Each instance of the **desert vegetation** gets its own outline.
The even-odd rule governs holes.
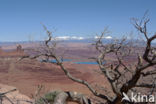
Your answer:
[[[147,30],[147,24],[150,20],[144,16],[141,20],[137,19],[133,19],[132,21],[135,28],[141,33],[140,35],[144,36],[145,42],[144,46],[138,46],[135,42],[131,41],[127,41],[126,38],[115,40],[111,43],[107,44],[104,44],[102,40],[104,35],[106,35],[108,31],[106,29],[102,32],[97,40],[93,45],[96,49],[98,52],[98,56],[96,57],[92,57],[92,59],[96,61],[98,63],[99,69],[104,76],[107,80],[109,84],[109,90],[111,90],[111,92],[106,94],[99,92],[92,87],[93,86],[86,81],[73,76],[72,75],[64,65],[63,62],[63,57],[58,56],[56,52],[57,47],[57,43],[54,36],[52,32],[51,32],[43,25],[45,31],[47,32],[48,38],[44,43],[41,52],[39,49],[38,54],[22,57],[23,60],[25,58],[36,59],[40,57],[44,58],[44,62],[48,63],[50,59],[55,59],[57,63],[51,63],[58,65],[68,78],[75,82],[79,83],[87,87],[92,93],[92,94],[98,98],[103,99],[98,103],[115,104],[128,104],[135,103],[133,104],[140,103],[138,104],[145,103],[149,103],[147,102],[133,102],[125,100],[122,100],[125,94],[129,95],[132,91],[133,92],[137,93],[142,92],[148,95],[153,94],[155,91],[155,78],[156,70],[155,72],[156,57],[155,48],[152,44],[152,43],[156,38],[156,34],[150,36]],[[77,93],[79,92],[66,92],[62,91],[55,96],[53,104],[65,104],[69,99],[73,101],[75,101],[81,104],[91,104],[91,99],[87,98],[82,94]],[[107,63],[107,59],[104,58],[110,55],[112,55],[114,61],[110,63]],[[135,59],[137,59],[132,62],[131,63],[127,61],[127,57],[135,57]],[[142,47],[141,53],[137,48],[141,47]],[[49,101],[45,99],[45,103]],[[102,89],[106,91],[108,90],[106,89]],[[54,92],[52,93],[56,93],[58,92]]]
[[[93,103],[104,104],[147,104],[150,102],[132,102],[130,98],[130,100],[124,100],[125,94],[129,96],[132,92],[139,93],[143,93],[149,95],[153,95],[155,91],[155,78],[156,70],[155,72],[156,58],[156,48],[152,43],[156,38],[156,34],[150,35],[147,30],[147,26],[149,19],[145,16],[141,19],[132,18],[132,22],[134,26],[143,37],[143,45],[138,45],[138,42],[131,40],[129,40],[125,37],[121,39],[114,39],[111,43],[105,44],[103,41],[103,37],[109,32],[106,27],[103,32],[99,35],[96,41],[92,45],[96,50],[96,56],[91,57],[89,58],[97,62],[99,71],[98,72],[99,74],[104,76],[109,87],[107,89],[103,87],[99,86],[94,86],[87,81],[74,76],[64,64],[64,59],[63,55],[60,55],[56,52],[58,51],[57,46],[59,44],[55,38],[53,32],[50,32],[45,25],[43,25],[44,29],[47,33],[48,39],[44,41],[40,47],[36,49],[34,48],[30,50],[36,54],[22,54],[22,58],[19,59],[17,63],[22,61],[26,59],[26,58],[34,60],[42,61],[44,63],[54,64],[60,68],[69,79],[77,83],[84,85],[92,94],[95,98],[91,98],[79,92],[75,91],[52,91],[40,96],[39,93],[41,89],[41,86],[39,86],[36,94],[33,101],[26,101],[27,103],[36,104],[66,104],[69,100],[81,104],[91,104]],[[0,103],[3,103],[2,97],[6,97],[5,94],[11,91],[4,93],[0,94]],[[21,45],[17,45],[17,51],[23,52]],[[127,59],[133,56],[133,60],[131,62]],[[108,61],[108,57],[113,58],[113,61]],[[49,60],[54,60],[57,62],[52,62]],[[96,89],[104,90],[102,92]],[[99,80],[104,80],[103,78]],[[13,104],[15,103],[9,101]],[[105,83],[102,85],[105,86]],[[13,91],[15,90],[10,90]]]

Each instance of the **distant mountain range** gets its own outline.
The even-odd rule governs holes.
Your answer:
[[[96,39],[100,37],[96,36],[93,38],[84,37],[72,36],[59,36],[55,38],[57,41],[66,42],[77,42],[88,43],[92,42]],[[0,45],[9,45],[18,44],[31,43],[31,41],[18,41],[16,42],[0,42]],[[103,39],[108,40],[112,40],[112,37],[110,36],[105,36],[107,37],[103,37]],[[41,41],[33,41],[33,43],[37,42],[35,43],[39,42],[43,42]]]
[[[71,43],[75,42],[80,43],[93,43],[100,37],[96,36],[92,38],[86,37],[71,36],[60,36],[55,38],[57,39],[55,40],[62,42]],[[16,42],[0,42],[0,46],[3,46],[8,45],[6,46],[13,45],[21,44],[34,43],[40,43],[44,41],[31,41],[33,42],[29,41],[18,41]],[[113,41],[113,37],[111,36],[104,36],[106,37],[102,37],[104,38],[102,39],[104,43],[109,43]],[[137,40],[132,40],[134,41],[138,43],[142,46],[143,45],[143,41]],[[156,45],[156,42],[151,43],[154,45]],[[127,38],[127,42],[132,41],[130,40],[128,40]]]
[[[59,37],[56,37],[57,40],[86,40],[86,39],[91,39],[91,38],[88,38],[88,37],[79,37],[79,36],[59,36]],[[104,39],[112,39],[112,36],[105,36],[105,37],[103,37]],[[95,36],[94,38],[97,39],[97,38],[100,38],[98,36]],[[93,38],[92,39],[93,39]]]

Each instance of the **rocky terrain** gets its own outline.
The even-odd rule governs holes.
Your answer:
[[[29,104],[26,102],[31,101],[32,101],[29,97],[20,93],[15,87],[10,86],[2,84],[0,84],[0,93],[5,93],[7,94],[4,95],[7,97],[3,97],[2,102],[2,104],[11,104],[11,102],[17,104]],[[11,91],[11,89],[12,91],[13,89],[14,91],[8,93],[5,92]],[[15,90],[14,89],[16,89],[17,90]]]
[[[3,47],[3,50],[1,50],[0,55],[0,83],[11,86],[15,86],[22,94],[26,95],[31,98],[35,93],[38,85],[43,85],[44,89],[43,93],[45,93],[52,90],[75,91],[83,93],[89,96],[92,96],[91,92],[84,86],[68,79],[66,75],[64,73],[58,66],[51,63],[47,63],[41,62],[37,60],[24,59],[19,61],[20,57],[26,54],[24,52],[22,49],[16,48]],[[104,78],[99,72],[98,67],[99,66],[95,65],[75,64],[71,62],[64,62],[65,67],[67,68],[72,75],[76,77],[87,81],[93,85],[94,86],[98,84],[104,83],[108,83],[104,80],[99,80],[100,78],[105,79]],[[72,53],[68,53],[65,57],[68,57],[68,55],[75,55],[74,59],[78,59],[78,60],[82,58],[86,60],[89,60],[85,57],[90,57],[87,53],[89,52],[88,47],[86,50],[87,45],[82,47],[83,48],[76,48],[73,43],[73,47],[71,48],[70,49]],[[91,51],[90,56],[95,53]],[[83,52],[82,56],[79,54]],[[3,51],[6,49],[8,51]],[[89,56],[84,57],[86,55],[88,55]],[[80,49],[79,51],[77,50]]]
[[[0,83],[3,84],[16,87],[20,92],[21,93],[31,98],[35,94],[38,85],[43,85],[44,87],[42,94],[44,94],[49,91],[53,90],[74,91],[80,92],[90,97],[92,97],[92,95],[90,91],[84,86],[75,82],[71,81],[57,65],[50,63],[41,62],[35,59],[33,60],[27,59],[19,60],[22,56],[26,55],[27,51],[31,48],[30,47],[31,44],[27,45],[23,44],[20,46],[21,45],[11,46],[3,46],[0,52]],[[93,87],[101,92],[109,94],[111,94],[112,93],[108,90],[102,90],[105,89],[109,89],[109,85],[107,81],[103,75],[101,73],[98,68],[98,65],[86,64],[77,64],[70,62],[64,62],[64,65],[72,75],[78,78],[88,81]],[[78,61],[80,60],[87,61],[95,61],[90,59],[92,57],[96,57],[97,53],[93,47],[89,44],[76,43],[70,44],[72,43],[68,43],[66,44],[60,44],[60,45],[57,49],[57,53],[59,54],[63,53],[64,57],[68,59],[74,59]],[[127,57],[127,63],[131,63],[134,62],[135,56],[133,57]],[[106,57],[110,62],[114,61],[114,56],[112,55],[108,55],[110,56],[106,56]],[[33,44],[32,47],[38,47]]]

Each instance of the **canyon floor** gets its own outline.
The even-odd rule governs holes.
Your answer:
[[[24,59],[19,61],[20,57],[24,55],[24,53],[22,52],[16,52],[15,47],[13,46],[6,46],[1,48],[3,48],[3,50],[12,50],[10,51],[4,52],[0,52],[0,83],[7,85],[16,87],[22,94],[26,95],[31,98],[32,95],[35,94],[38,85],[43,85],[44,87],[42,92],[43,94],[49,91],[54,90],[72,91],[76,91],[84,94],[90,97],[92,97],[91,93],[86,86],[77,83],[72,81],[69,79],[67,77],[61,69],[56,65],[51,63],[47,63],[41,62],[37,60]],[[64,65],[73,76],[87,81],[96,89],[98,90],[98,89],[97,85],[105,85],[101,87],[107,87],[109,86],[107,82],[103,76],[100,72],[97,65],[77,64],[70,62],[64,62]],[[89,60],[89,57],[94,56],[96,56],[95,51],[90,51],[92,50],[88,45],[78,44],[66,44],[67,49],[68,51],[66,55],[65,56],[66,58],[80,60],[85,60],[83,61]],[[24,49],[29,47],[27,45],[23,45]],[[61,46],[59,50],[63,50]]]
[[[52,63],[48,63],[42,62],[36,59],[27,59],[19,60],[20,58],[28,53],[31,54],[31,53],[30,49],[34,48],[38,46],[38,44],[22,44],[22,48],[24,48],[20,51],[16,50],[16,45],[12,45],[4,46],[1,47],[0,56],[0,83],[3,84],[16,87],[19,91],[21,93],[28,96],[30,99],[35,94],[38,85],[43,85],[43,88],[41,94],[44,94],[48,92],[53,90],[74,91],[85,94],[87,96],[95,100],[97,100],[88,89],[87,87],[81,84],[74,82],[71,80],[67,78],[67,77],[61,69],[56,65]],[[68,71],[75,77],[86,81],[92,85],[95,89],[101,93],[107,94],[109,97],[109,94],[112,95],[112,93],[110,90],[110,86],[106,79],[99,69],[98,65],[94,64],[78,64],[74,63],[71,61],[66,61],[62,63]],[[91,58],[96,57],[97,57],[98,54],[96,50],[91,44],[83,43],[69,43],[63,44],[63,43],[58,46],[56,52],[60,57],[62,54],[65,59],[71,59],[78,62],[82,61],[87,62],[91,62],[96,61]],[[133,64],[134,67],[137,57],[133,55],[129,57],[126,57],[125,64]],[[111,54],[105,57],[107,60],[107,64],[109,64],[109,62],[115,62],[115,56]],[[141,54],[142,47],[141,49],[136,49],[136,51],[140,51]],[[72,102],[68,104],[76,104]]]

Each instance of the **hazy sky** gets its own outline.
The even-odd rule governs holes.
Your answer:
[[[47,26],[49,30],[55,30],[55,36],[63,36],[68,35],[75,36],[82,36],[86,37],[93,36],[97,33],[99,33],[104,29],[107,25],[112,32],[112,37],[119,37],[132,31],[136,32],[129,20],[133,17],[138,17],[138,18],[142,17],[145,11],[149,9],[149,16],[151,20],[150,23],[149,30],[152,32],[156,32],[156,0],[0,0],[0,41],[15,41],[28,40],[31,38],[34,40],[40,40],[45,38],[44,32],[41,22]]]

